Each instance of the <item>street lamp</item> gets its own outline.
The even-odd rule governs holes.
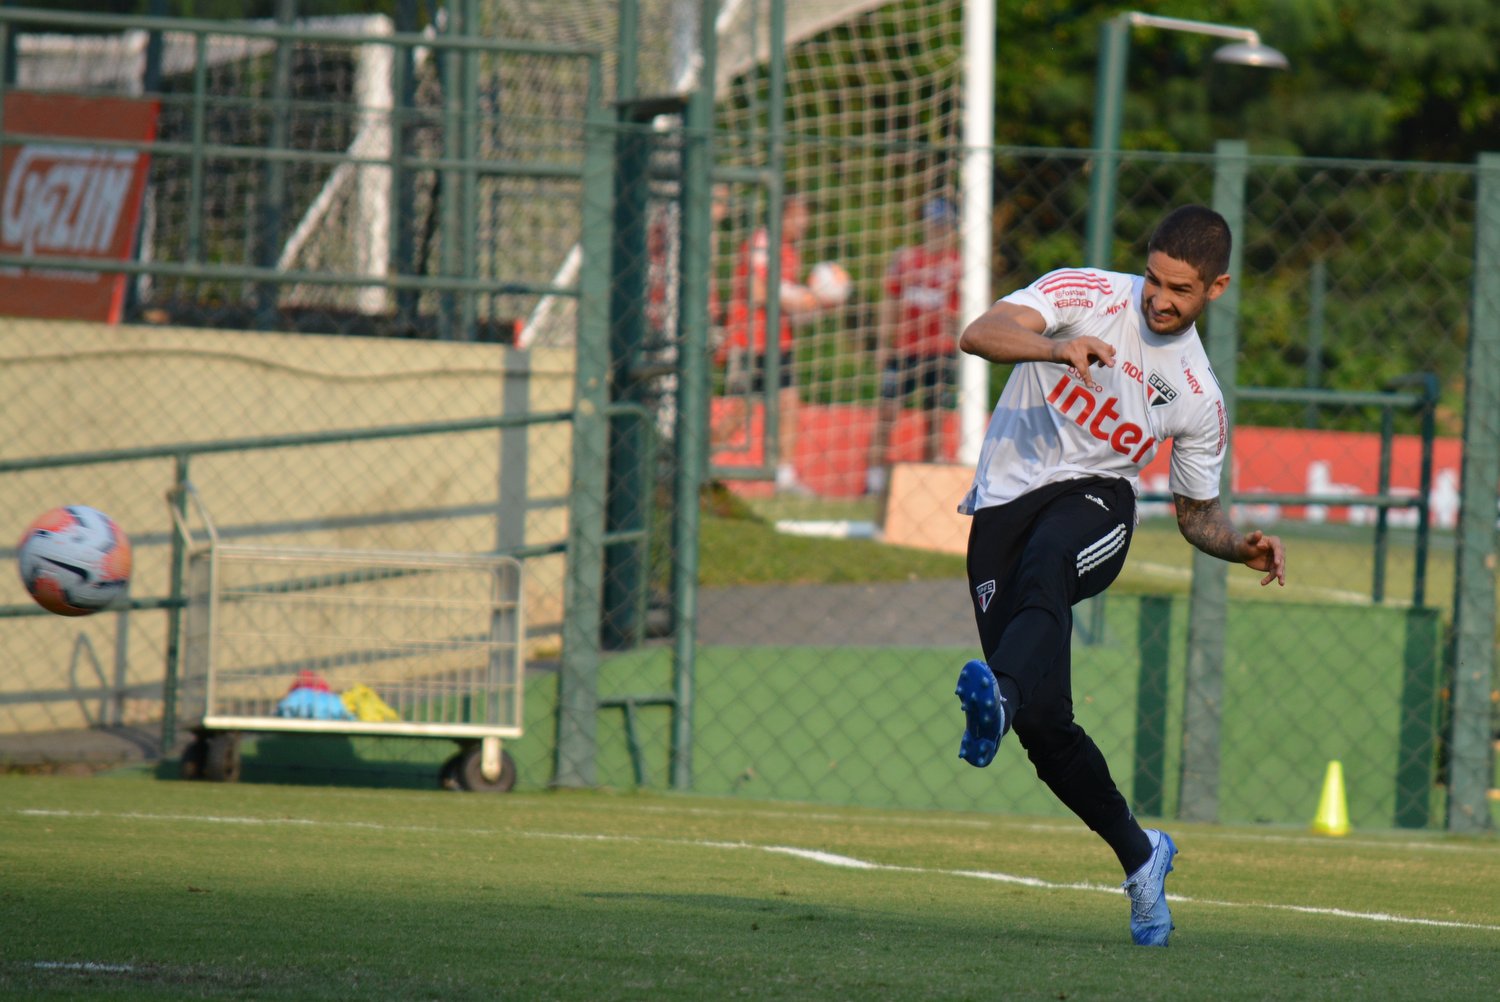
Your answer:
[[[1289,62],[1283,53],[1262,43],[1257,32],[1246,28],[1131,12],[1127,11],[1102,23],[1093,132],[1096,161],[1091,177],[1085,263],[1093,267],[1109,268],[1113,232],[1114,198],[1130,32],[1132,28],[1143,27],[1220,37],[1234,41],[1213,53],[1216,62],[1273,69],[1288,69]]]

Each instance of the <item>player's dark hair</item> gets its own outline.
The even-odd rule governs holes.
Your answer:
[[[1175,209],[1160,221],[1150,239],[1148,253],[1160,252],[1195,268],[1206,285],[1228,272],[1232,239],[1227,221],[1218,213],[1202,205],[1186,205]]]

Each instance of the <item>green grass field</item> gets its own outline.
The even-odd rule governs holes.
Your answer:
[[[655,795],[549,792],[500,796],[162,781],[133,770],[90,778],[0,776],[0,997],[34,999],[981,999],[1450,999],[1500,996],[1500,844],[1432,834],[1325,839],[1291,829],[1170,826],[1182,852],[1168,885],[1178,929],[1167,951],[1130,946],[1119,873],[1103,844],[1075,822],[960,813],[845,809]]]

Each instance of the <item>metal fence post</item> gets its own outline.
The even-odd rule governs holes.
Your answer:
[[[782,221],[786,190],[787,137],[785,131],[787,74],[787,60],[785,44],[786,0],[770,0],[767,81],[768,170],[766,233],[768,247],[764,336],[763,451],[767,466],[774,469],[780,464],[794,462],[794,457],[780,455],[781,423],[793,416],[781,414],[781,360],[780,341],[783,316],[779,293],[783,281],[795,281],[800,277],[782,275]],[[763,305],[752,303],[752,309]]]
[[[1112,268],[1112,249],[1115,225],[1115,183],[1120,156],[1119,149],[1122,109],[1126,89],[1130,28],[1126,15],[1106,19],[1100,26],[1101,68],[1097,75],[1093,131],[1093,152],[1096,158],[1090,178],[1085,261],[1088,266],[1107,269]]]
[[[393,43],[392,74],[392,108],[390,160],[391,178],[390,236],[388,247],[391,258],[387,273],[401,275],[414,273],[416,253],[414,244],[413,213],[410,208],[415,202],[414,172],[406,169],[403,162],[408,153],[416,91],[415,50],[411,45]],[[416,326],[418,294],[414,289],[399,288],[394,291],[396,317],[404,328]],[[416,0],[398,0],[395,25],[398,35],[418,32]]]
[[[648,124],[655,117],[654,102],[637,103],[638,2],[626,0],[620,4],[614,105],[620,129],[615,137],[615,187],[613,247],[610,268],[609,366],[612,402],[641,403],[648,386],[638,372],[648,338],[646,305],[649,298],[651,165],[655,137]],[[633,412],[616,412],[610,420],[609,473],[606,495],[606,533],[650,528],[647,518],[654,472],[643,468],[648,430]],[[647,558],[638,542],[628,541],[610,544],[605,549],[602,643],[606,650],[623,650],[637,646],[645,636]]]
[[[1173,601],[1169,596],[1146,595],[1140,597],[1137,622],[1137,650],[1140,662],[1137,687],[1136,732],[1134,742],[1134,776],[1131,801],[1136,814],[1160,817],[1165,809],[1165,771],[1167,739],[1172,607]]]
[[[4,122],[3,109],[5,93],[14,86],[15,81],[17,57],[17,31],[8,23],[0,24],[0,138],[4,135]]]
[[[15,85],[18,71],[18,32],[7,24],[2,34],[0,34],[0,88],[8,88]]]
[[[458,261],[463,279],[480,278],[479,227],[479,181],[476,167],[480,154],[480,128],[478,95],[480,70],[478,50],[464,49],[459,61],[460,101],[460,131],[458,149],[465,163],[460,173],[459,208],[461,226],[458,233]],[[470,341],[476,337],[477,307],[480,293],[468,289],[458,303],[458,340]],[[463,0],[461,35],[466,39],[480,37],[479,4],[476,0]]]
[[[439,272],[444,278],[472,274],[470,264],[462,260],[465,172],[452,165],[438,171],[436,178],[441,194],[436,210],[439,214]],[[442,91],[443,155],[452,163],[463,159],[465,150],[463,131],[466,127],[464,86],[466,53],[462,48],[450,46],[444,49],[438,63]],[[458,293],[445,291],[438,296],[438,338],[465,341],[470,339],[473,330],[465,328]],[[463,19],[468,9],[465,5],[449,5],[445,40],[465,39],[471,29]]]
[[[682,258],[679,299],[679,383],[678,414],[674,437],[677,451],[676,514],[673,543],[674,621],[676,628],[673,674],[674,709],[671,748],[671,787],[680,790],[691,789],[693,781],[692,752],[699,560],[700,490],[706,476],[709,380],[708,365],[709,283],[713,280],[710,259],[714,236],[710,203],[714,157],[713,133],[717,0],[704,0],[700,9],[699,52],[702,61],[698,85],[690,97],[685,118],[686,132],[683,157]]]
[[[1194,550],[1189,611],[1187,672],[1185,686],[1179,816],[1186,820],[1217,821],[1227,601],[1227,563]],[[1247,147],[1243,141],[1221,141],[1217,144],[1213,206],[1228,222],[1235,239],[1229,265],[1230,285],[1209,307],[1206,347],[1211,365],[1225,397],[1225,433],[1234,426],[1240,263],[1242,258]],[[1231,465],[1226,457],[1221,475],[1220,501],[1226,511],[1231,510]]]
[[[188,557],[188,542],[181,528],[173,523],[170,563],[170,605],[167,612],[167,633],[163,689],[163,712],[161,751],[163,756],[170,755],[176,743],[177,719],[177,693],[180,674],[181,630]],[[174,486],[170,501],[185,524],[188,513],[189,456],[184,454],[176,456]]]
[[[555,786],[591,786],[595,780],[603,565],[608,432],[609,263],[613,241],[613,160],[615,131],[612,116],[603,99],[601,60],[591,59],[582,204],[582,268],[580,274],[571,480],[563,645],[559,678]]]
[[[1455,832],[1473,832],[1491,827],[1487,793],[1493,774],[1490,695],[1494,679],[1496,612],[1496,485],[1500,478],[1500,328],[1500,153],[1485,153],[1479,158],[1477,176],[1475,256],[1464,415],[1460,518],[1457,536],[1451,722],[1449,736],[1449,792],[1446,827]]]
[[[263,170],[263,190],[257,209],[256,255],[254,263],[260,268],[277,269],[281,248],[283,218],[286,207],[287,185],[287,163],[278,157],[266,161]],[[294,43],[288,38],[276,38],[272,74],[272,97],[267,145],[272,151],[283,152],[289,147],[290,107],[292,95],[292,64]],[[256,325],[259,330],[275,330],[279,325],[279,305],[281,286],[273,282],[261,282],[256,289]],[[277,28],[290,28],[296,23],[297,0],[277,0],[275,15]]]
[[[1405,643],[1402,670],[1401,715],[1398,733],[1398,750],[1395,781],[1395,825],[1405,828],[1427,828],[1430,822],[1431,798],[1435,777],[1435,750],[1438,738],[1437,717],[1442,621],[1440,610],[1415,605],[1407,611],[1405,619]]]
[[[208,54],[208,34],[199,32],[195,37],[195,58],[191,118],[192,151],[190,161],[190,205],[202,205],[205,185],[205,151],[207,130]],[[203,213],[195,212],[188,217],[187,260],[195,264],[203,262]]]

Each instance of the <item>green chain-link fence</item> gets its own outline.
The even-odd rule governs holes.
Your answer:
[[[187,736],[175,718],[174,683],[193,640],[182,628],[186,550],[169,514],[169,494],[207,538],[181,487],[191,487],[226,546],[506,554],[525,558],[526,654],[554,669],[561,645],[570,511],[589,497],[572,490],[575,433],[603,420],[574,414],[576,363],[570,337],[514,349],[521,320],[547,302],[564,304],[571,329],[605,317],[601,288],[559,268],[589,215],[608,220],[609,166],[600,53],[586,47],[485,41],[450,23],[447,34],[400,33],[385,19],[240,24],[96,17],[7,9],[5,137],[12,210],[3,245],[14,312],[3,333],[7,441],[0,478],[17,537],[30,518],[59,503],[89,503],[114,515],[136,546],[131,610],[72,621],[38,614],[13,575],[4,614],[3,718],[9,759],[21,763],[119,753],[74,740],[85,726],[173,753]],[[140,227],[124,278],[63,239],[38,268],[39,243],[78,226],[85,206],[106,204],[110,178],[95,165],[122,154],[147,173],[137,215],[128,195],[115,200],[112,227]],[[37,296],[78,295],[97,284],[113,290],[120,326],[49,318],[71,310],[37,307]],[[46,118],[93,107],[112,113],[146,106],[155,132],[122,137],[97,124],[58,129]],[[380,664],[367,658],[364,678],[324,650],[302,659],[341,686],[378,679]],[[376,753],[398,763],[430,754],[395,741]],[[533,783],[551,769],[546,752],[526,770]],[[142,70],[143,53],[156,51],[154,71]],[[505,93],[507,115],[486,103]],[[298,669],[279,667],[284,690]]]
[[[962,4],[821,5],[806,17],[754,2],[719,20],[713,7],[642,3],[577,21],[564,8],[460,4],[440,35],[364,37],[350,26],[234,29],[175,24],[163,65],[138,279],[128,283],[124,326],[15,320],[3,338],[10,381],[3,487],[18,523],[62,500],[94,503],[121,519],[140,546],[133,595],[171,598],[172,536],[163,495],[182,472],[170,445],[467,420],[557,419],[458,432],[193,455],[188,476],[228,534],[258,543],[523,554],[531,641],[524,738],[509,742],[523,785],[604,783],[843,803],[1057,812],[1016,748],[982,774],[958,762],[954,674],[976,645],[961,557],[965,521],[952,510],[968,483],[963,410],[988,411],[949,355],[932,394],[883,392],[892,301],[910,291],[890,262],[914,244],[947,269],[967,235],[957,62]],[[1491,778],[1495,423],[1494,350],[1495,186],[1486,167],[1256,158],[1229,144],[1213,155],[1121,155],[1113,267],[1137,270],[1154,219],[1184,200],[1215,204],[1236,222],[1238,308],[1204,324],[1220,380],[1236,393],[1229,485],[1236,518],[1287,539],[1292,585],[1270,593],[1233,568],[1218,587],[1178,536],[1159,467],[1144,476],[1142,519],[1123,580],[1075,615],[1076,708],[1140,812],[1239,821],[1308,822],[1328,760],[1343,762],[1356,826],[1482,825]],[[69,622],[33,614],[14,584],[0,729],[13,737],[160,719],[172,604]],[[994,149],[987,281],[996,296],[1083,257],[1090,161],[1085,151]],[[770,351],[759,381],[735,370],[754,349],[756,295],[789,313],[791,351]],[[852,287],[803,315],[774,292],[838,261]],[[21,469],[56,454],[154,447],[163,454],[107,464]],[[789,194],[811,209],[794,258],[777,254]],[[426,761],[424,752],[356,744],[351,762]],[[962,264],[922,288],[942,311],[963,279]],[[28,36],[20,34],[18,88],[69,90],[27,79]]]

